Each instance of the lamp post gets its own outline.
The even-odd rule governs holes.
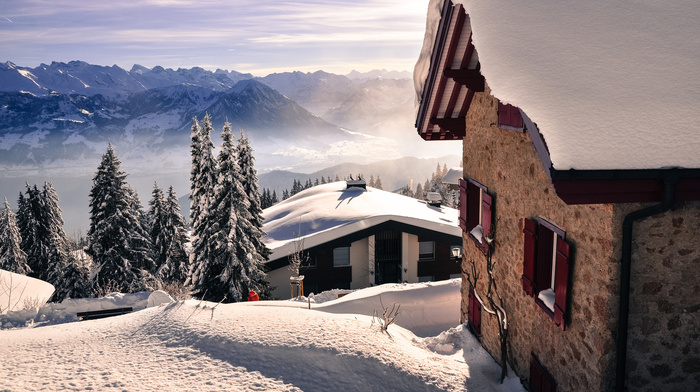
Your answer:
[[[462,256],[462,247],[460,246],[452,246],[451,248],[451,252],[455,262],[461,262]]]

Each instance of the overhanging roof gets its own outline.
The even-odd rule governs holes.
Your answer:
[[[454,7],[450,1],[446,1],[443,7],[442,15],[431,59],[428,79],[423,90],[417,117],[416,126],[419,135],[426,140],[460,140],[465,136],[466,115],[475,92],[484,91],[485,85],[484,77],[481,75],[478,57],[471,39],[471,27],[468,16],[460,3]]]

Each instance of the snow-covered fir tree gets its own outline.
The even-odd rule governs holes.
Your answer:
[[[201,128],[196,118],[193,121],[191,136],[191,166],[190,181],[191,185],[190,200],[190,222],[192,229],[191,237],[193,256],[191,269],[193,273],[198,270],[204,268],[211,258],[208,243],[208,231],[211,227],[209,223],[210,218],[210,209],[212,204],[214,188],[216,184],[217,169],[213,154],[213,143],[211,139],[212,128],[210,116],[206,113]],[[194,287],[198,278],[192,275],[187,283]]]
[[[151,200],[149,202],[149,209],[148,213],[150,226],[150,236],[154,252],[154,259],[155,269],[158,270],[164,264],[167,252],[168,243],[165,237],[167,234],[164,229],[167,224],[166,222],[165,199],[162,189],[156,183],[153,188]]]
[[[154,275],[156,269],[156,265],[154,259],[154,247],[151,241],[150,234],[150,225],[147,212],[143,208],[138,193],[134,188],[127,186],[128,199],[130,206],[130,210],[137,218],[134,225],[129,242],[134,255],[135,265],[138,269],[147,271]]]
[[[4,200],[4,207],[0,214],[0,269],[2,269],[24,275],[27,275],[30,271],[24,251],[20,248],[21,240],[19,230],[16,223],[16,217],[9,204],[6,198]]]
[[[195,234],[201,238],[199,247],[194,249],[196,264],[194,264],[191,279],[193,295],[206,300],[232,302],[241,301],[247,294],[247,289],[254,287],[255,277],[250,276],[245,264],[250,264],[247,259],[247,253],[254,251],[254,246],[244,233],[249,232],[252,226],[243,212],[250,208],[250,204],[243,188],[241,171],[237,161],[237,154],[229,124],[227,121],[221,135],[223,142],[218,155],[218,178],[209,212],[208,225]],[[196,253],[206,249],[206,258]]]
[[[93,178],[93,185],[89,195],[90,199],[90,227],[87,234],[88,245],[85,252],[91,256],[95,267],[91,273],[91,282],[96,294],[112,290],[126,293],[146,290],[153,287],[155,282],[147,268],[153,266],[148,253],[144,251],[144,247],[150,248],[150,242],[142,225],[142,215],[136,205],[135,193],[126,182],[126,174],[120,170],[120,161],[110,144]]]
[[[167,198],[163,205],[163,214],[165,218],[161,223],[163,234],[162,245],[165,252],[163,260],[157,272],[157,276],[164,284],[176,284],[181,285],[186,282],[190,270],[189,261],[189,257],[186,250],[186,246],[188,239],[184,219],[174,189],[170,185]]]
[[[237,147],[237,158],[241,173],[241,181],[244,193],[250,205],[248,209],[241,214],[249,215],[246,217],[250,224],[245,234],[253,245],[253,247],[247,254],[248,261],[250,270],[249,275],[255,279],[253,285],[249,288],[254,290],[259,294],[261,298],[270,298],[270,288],[264,272],[264,263],[269,260],[270,251],[261,239],[265,234],[262,229],[264,220],[262,212],[258,182],[257,171],[254,166],[254,159],[253,150],[248,138],[242,131],[240,137]],[[318,186],[318,179],[316,183]]]
[[[45,241],[49,250],[47,281],[55,286],[55,290],[52,301],[59,302],[66,298],[80,298],[88,296],[88,270],[80,265],[71,252],[69,242],[63,227],[64,223],[59,205],[59,198],[51,182],[46,182],[42,194],[44,211],[42,221],[46,228],[44,232],[49,236]]]
[[[27,256],[27,263],[31,269],[30,276],[46,281],[48,280],[48,266],[50,249],[48,245],[49,236],[46,225],[44,213],[44,204],[43,195],[35,183],[33,186],[26,184],[26,193],[24,197],[20,194],[18,205],[17,220],[21,238],[21,247]]]

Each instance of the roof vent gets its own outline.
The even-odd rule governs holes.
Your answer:
[[[430,206],[439,207],[441,206],[442,198],[439,192],[428,192],[426,195],[426,200],[427,202]]]
[[[359,178],[356,180],[351,177],[353,176],[350,176],[350,180],[346,180],[347,188],[347,189],[352,188],[361,188],[366,190],[367,185],[365,180],[361,178]]]

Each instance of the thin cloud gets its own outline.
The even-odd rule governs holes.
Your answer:
[[[117,2],[86,2],[82,0],[28,0],[8,3],[3,16],[9,23],[0,23],[0,40],[5,58],[23,66],[37,66],[37,61],[48,62],[62,58],[82,59],[100,64],[122,64],[128,59],[162,60],[164,67],[184,66],[189,58],[199,58],[219,68],[229,68],[238,63],[259,64],[258,69],[309,68],[311,64],[327,69],[343,64],[346,70],[362,68],[368,62],[375,62],[373,68],[386,68],[391,64],[403,64],[394,69],[412,69],[422,42],[427,1],[369,0],[336,1],[314,0],[309,1],[255,0],[125,0]],[[261,73],[246,67],[245,72]],[[37,52],[46,57],[38,61]]]

